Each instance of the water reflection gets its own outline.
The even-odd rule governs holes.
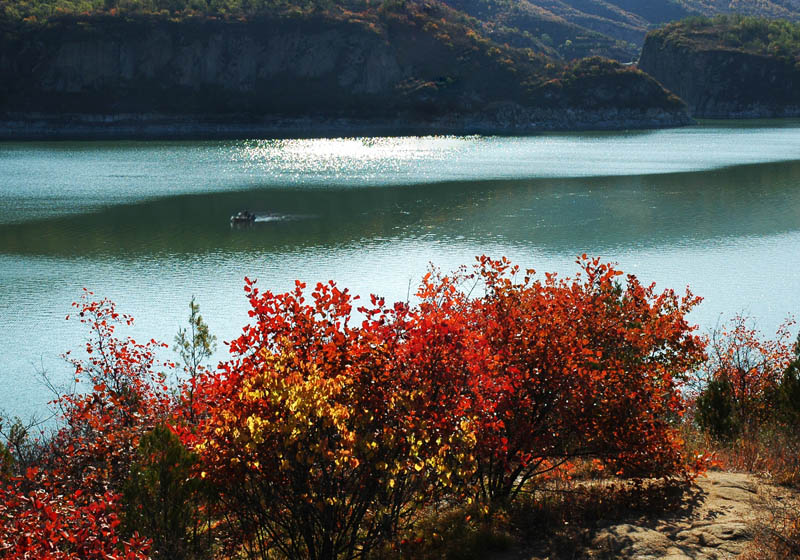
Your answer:
[[[437,239],[443,242],[462,240],[533,247],[550,253],[574,253],[586,250],[600,251],[629,246],[650,247],[703,244],[713,239],[771,235],[800,230],[800,162],[750,165],[703,172],[597,178],[508,180],[439,183],[415,186],[326,190],[279,188],[168,197],[132,204],[117,205],[93,213],[12,224],[0,225],[0,246],[5,254],[59,256],[109,256],[125,259],[162,255],[187,255],[225,253],[268,253],[312,247],[341,247],[366,238],[391,243],[401,239]],[[246,207],[261,217],[251,227],[230,228],[229,216]]]
[[[163,197],[274,188],[337,189],[423,184],[446,181],[524,180],[532,178],[557,178],[636,175],[707,170],[735,165],[800,159],[800,124],[797,120],[772,122],[709,124],[690,128],[653,131],[551,134],[525,137],[449,137],[357,138],[298,140],[259,140],[188,142],[0,142],[0,223],[20,223],[34,219],[93,211],[117,204],[132,204]]]

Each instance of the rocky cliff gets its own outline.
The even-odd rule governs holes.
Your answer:
[[[193,126],[222,129],[229,125],[270,128],[313,126],[314,120],[333,127],[415,127],[427,130],[521,131],[560,128],[603,128],[664,126],[688,123],[685,107],[646,75],[612,63],[557,64],[528,50],[499,45],[455,25],[435,25],[410,13],[374,19],[310,17],[261,19],[247,22],[206,19],[176,22],[165,19],[100,17],[63,19],[40,26],[5,29],[0,50],[0,113],[5,114],[5,136],[21,134],[26,130],[51,130],[70,123],[91,129],[162,123],[165,130],[175,126],[191,130]]]
[[[197,113],[298,112],[322,113],[353,110],[380,111],[377,95],[413,76],[411,71],[390,47],[385,38],[356,24],[303,21],[243,23],[200,22],[184,23],[134,21],[128,22],[108,18],[98,22],[64,22],[8,40],[0,58],[0,67],[6,86],[5,109],[18,111],[132,113],[140,112]]]
[[[775,49],[756,49],[731,45],[706,34],[701,39],[694,34],[676,33],[677,24],[648,35],[640,58],[639,67],[687,102],[691,115],[698,118],[745,118],[792,117],[800,116],[800,60],[791,54],[767,54]]]

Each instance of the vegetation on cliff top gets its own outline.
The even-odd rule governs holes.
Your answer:
[[[696,50],[727,49],[762,55],[770,55],[794,58],[800,56],[800,24],[784,20],[774,20],[738,15],[719,15],[712,18],[704,17],[694,17],[670,24],[659,30],[653,32],[653,36],[669,43]]]
[[[360,18],[374,20],[384,13],[414,9],[414,3],[403,0],[383,0],[377,3],[366,0],[63,0],[23,0],[14,2],[1,0],[0,13],[9,21],[36,23],[48,22],[67,16],[158,16],[179,21],[191,18],[249,20],[279,17],[307,17],[314,14],[337,18]],[[488,36],[495,42],[523,48],[529,48],[552,57],[570,59],[594,55],[600,55],[626,60],[636,57],[635,45],[578,26],[524,2],[512,10],[517,15],[499,18],[492,16],[504,13],[512,6],[507,2],[480,2],[480,7],[471,2],[432,0],[424,4],[438,12],[447,11],[445,19],[455,21],[467,27],[473,32]],[[440,13],[432,23],[439,24]]]
[[[755,16],[796,20],[800,17],[800,10],[786,2],[763,0],[714,1],[710,0],[658,0],[643,2],[636,0],[443,0],[445,4],[473,18],[472,27],[497,42],[527,48],[566,60],[594,55],[600,55],[625,61],[635,59],[647,31],[654,26],[690,16],[711,16],[723,13],[738,13]],[[400,0],[238,0],[1,0],[0,11],[16,19],[34,18],[43,21],[58,15],[157,13],[174,17],[201,16],[242,18],[286,12],[333,11],[342,9],[354,12],[363,12],[389,5],[395,6],[405,4]]]
[[[6,17],[13,20],[23,19],[32,22],[38,21],[43,22],[66,15],[125,15],[144,14],[168,16],[177,20],[193,17],[249,18],[279,14],[299,14],[325,10],[352,11],[366,11],[370,4],[368,0],[295,0],[288,1],[272,0],[23,0],[15,1],[3,0],[0,5]]]

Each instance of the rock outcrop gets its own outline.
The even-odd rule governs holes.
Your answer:
[[[755,477],[744,474],[713,472],[706,477],[700,479],[693,498],[698,503],[690,514],[647,524],[626,523],[611,525],[600,530],[592,542],[590,557],[608,556],[635,560],[654,560],[659,559],[682,560],[708,560],[734,558],[752,541],[758,508],[763,506],[763,497],[759,495]]]
[[[800,65],[794,57],[776,56],[732,48],[721,45],[682,40],[671,34],[658,31],[647,36],[638,67],[653,76],[663,85],[687,102],[691,116],[699,118],[763,118],[800,116]]]

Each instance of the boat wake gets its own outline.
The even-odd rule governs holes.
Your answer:
[[[256,214],[255,223],[283,222],[304,220],[313,218],[315,216],[307,215],[285,214]]]

